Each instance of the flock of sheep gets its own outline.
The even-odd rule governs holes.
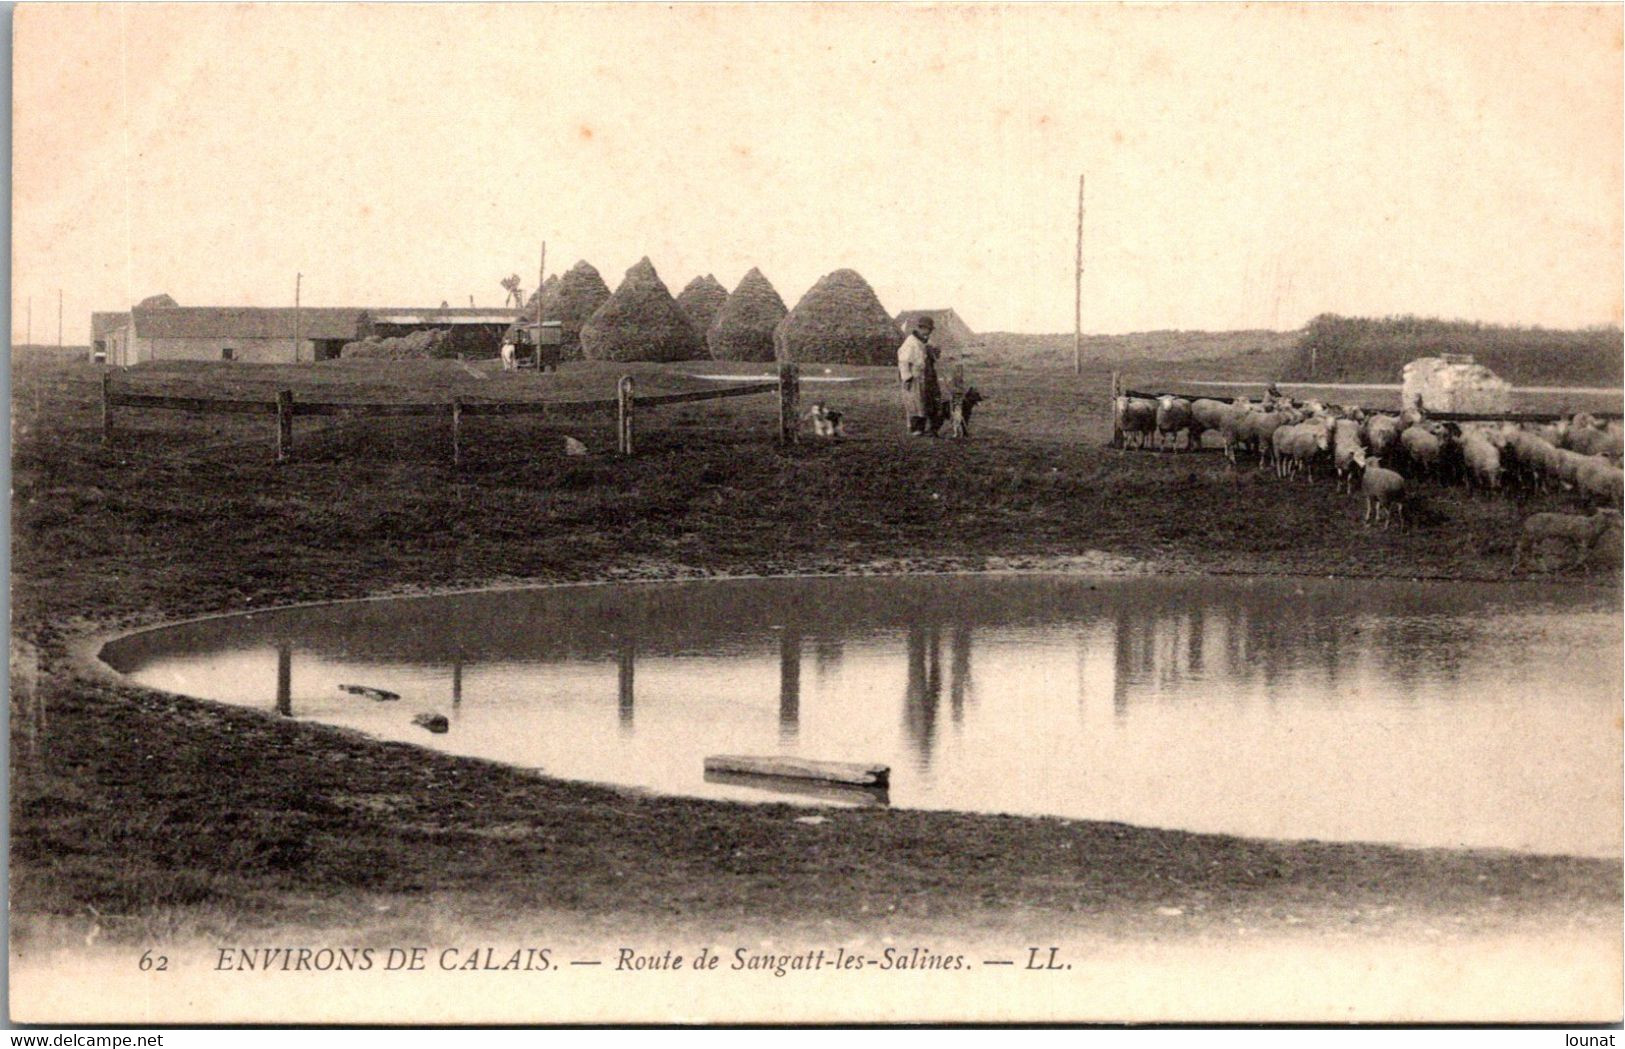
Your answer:
[[[1234,465],[1241,454],[1257,454],[1259,468],[1272,467],[1279,478],[1314,477],[1319,470],[1333,476],[1351,493],[1357,483],[1364,497],[1364,523],[1399,521],[1402,526],[1409,487],[1425,479],[1440,484],[1465,483],[1470,489],[1571,492],[1596,512],[1590,517],[1538,513],[1527,520],[1517,555],[1548,538],[1580,539],[1579,530],[1593,541],[1614,522],[1625,496],[1625,472],[1620,468],[1625,442],[1620,423],[1581,413],[1550,423],[1440,422],[1414,409],[1389,413],[1271,397],[1264,401],[1192,399],[1166,394],[1156,398],[1123,395],[1114,402],[1116,440],[1122,447],[1195,448],[1207,432],[1221,436],[1228,461]]]

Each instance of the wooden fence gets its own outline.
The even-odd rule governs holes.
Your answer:
[[[634,412],[641,407],[658,407],[778,392],[779,398],[777,437],[780,444],[793,444],[797,441],[799,406],[799,371],[794,363],[782,363],[775,380],[688,392],[637,396],[632,375],[619,378],[615,399],[548,401],[467,401],[455,397],[448,401],[387,403],[296,400],[292,390],[278,390],[273,400],[232,399],[144,394],[114,388],[111,371],[103,373],[101,399],[102,444],[109,448],[114,441],[114,408],[176,410],[204,413],[264,415],[275,418],[275,462],[289,462],[293,453],[293,419],[298,416],[383,417],[437,417],[449,420],[453,465],[460,465],[462,456],[462,422],[465,417],[530,415],[547,416],[572,416],[614,411],[617,417],[617,450],[622,456],[634,453]]]
[[[1427,420],[1443,422],[1481,422],[1550,423],[1572,416],[1573,412],[1504,412],[1482,413],[1426,411]],[[1189,400],[1206,398],[1228,400],[1214,392],[1193,394],[1168,390],[1156,393],[1129,388],[1118,371],[1111,372],[1111,399],[1114,404],[1119,396],[1151,400],[1155,400],[1163,396],[1173,396]],[[1345,405],[1348,409],[1357,407],[1369,414],[1397,414],[1397,409],[1391,406],[1381,407]],[[1613,411],[1593,411],[1588,413],[1595,418],[1615,420],[1625,417],[1625,413]],[[1118,427],[1114,408],[1112,447],[1121,447],[1122,435]],[[1263,389],[1268,384],[1239,381],[1223,385],[1235,388],[1256,387]],[[1303,383],[1294,385],[1314,388],[1317,384]]]

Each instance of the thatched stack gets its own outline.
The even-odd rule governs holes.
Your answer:
[[[445,349],[450,333],[445,329],[428,329],[397,337],[370,336],[365,339],[347,343],[342,347],[340,356],[344,359],[406,360],[418,360],[449,356]]]
[[[689,320],[696,334],[703,342],[716,315],[728,298],[728,291],[712,274],[693,279],[676,298],[676,304]]]
[[[158,308],[173,308],[178,307],[177,301],[165,292],[142,299],[134,309],[143,310]]]
[[[774,331],[788,312],[783,300],[759,269],[752,268],[744,277],[716,315],[706,335],[709,352],[715,360],[770,361],[774,359]]]
[[[580,360],[583,356],[581,345],[581,331],[591,317],[610,297],[610,290],[595,267],[584,261],[579,261],[551,285],[552,290],[543,296],[543,320],[555,320],[561,323],[562,342],[560,348],[560,360]]]
[[[527,315],[534,320],[538,294],[545,299],[549,299],[555,294],[560,278],[556,273],[547,277],[538,291],[533,291],[527,300],[523,308]]]
[[[782,361],[877,365],[895,363],[897,351],[904,338],[868,283],[855,270],[840,269],[821,278],[800,300],[774,331],[775,356]]]
[[[621,285],[581,329],[581,346],[586,359],[621,361],[681,361],[704,356],[701,341],[659,277],[649,259],[645,258],[628,270]]]

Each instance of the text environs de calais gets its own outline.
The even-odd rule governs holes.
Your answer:
[[[556,947],[471,946],[449,947],[414,946],[358,947],[217,947],[214,952],[214,971],[235,973],[350,972],[549,972],[568,966],[592,966],[611,973],[682,971],[705,973],[764,973],[779,977],[801,972],[954,972],[974,967],[965,955],[916,946],[863,951],[841,946],[778,951],[743,947],[702,947],[689,953],[668,949],[650,951],[619,947],[606,957],[565,958]],[[1057,968],[1052,958],[1024,968]]]

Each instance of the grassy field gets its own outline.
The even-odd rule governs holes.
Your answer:
[[[120,411],[114,447],[100,446],[99,370],[85,363],[32,361],[14,365],[13,624],[40,661],[35,701],[13,700],[12,867],[13,937],[49,937],[100,920],[109,939],[213,935],[299,923],[364,930],[454,902],[459,914],[740,924],[803,922],[849,927],[940,921],[1066,923],[1116,935],[1157,935],[1156,907],[1181,906],[1202,931],[1242,925],[1288,935],[1331,928],[1381,936],[1448,922],[1455,931],[1618,927],[1620,864],[1590,860],[1235,839],[1101,824],[899,811],[837,813],[814,834],[792,820],[799,810],[630,795],[133,688],[87,669],[73,647],[87,632],[289,602],[500,583],[900,567],[1040,566],[1079,557],[1164,571],[1504,579],[1523,514],[1563,500],[1470,499],[1462,490],[1425,490],[1410,531],[1362,529],[1355,498],[1225,465],[1217,455],[1109,451],[1108,365],[1091,364],[1083,375],[971,364],[970,377],[987,395],[970,442],[907,440],[888,369],[812,371],[802,392],[847,410],[852,439],[776,447],[772,396],[641,412],[636,457],[613,456],[613,419],[478,419],[465,424],[465,466],[454,471],[441,420],[300,420],[294,463],[274,466],[267,418]],[[219,364],[137,366],[116,381],[146,391],[264,398],[281,386],[323,399],[570,398],[608,396],[625,370],[645,393],[695,388],[727,366],[568,366],[556,377],[471,371],[448,361],[389,365],[335,362],[282,368]],[[1201,373],[1216,379],[1267,378],[1235,365]],[[565,457],[563,436],[582,439],[594,455]],[[1609,568],[1571,584],[1618,585]]]

